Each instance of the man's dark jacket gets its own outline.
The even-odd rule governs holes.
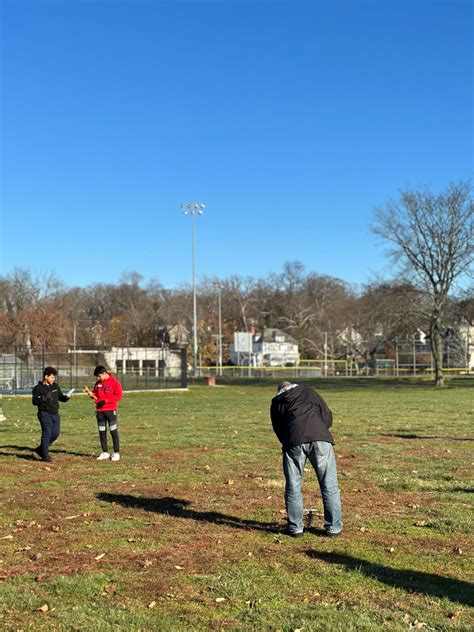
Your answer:
[[[51,414],[57,414],[59,407],[59,401],[63,402],[67,402],[69,398],[63,394],[58,384],[54,383],[51,385],[40,382],[32,389],[32,404],[38,407],[38,412],[47,412]]]
[[[303,385],[296,385],[282,391],[272,399],[270,412],[273,428],[284,450],[306,443],[314,441],[323,441],[334,444],[333,438],[328,429],[332,424],[332,413],[323,399],[312,389]]]

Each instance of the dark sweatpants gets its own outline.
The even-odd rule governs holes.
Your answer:
[[[54,414],[39,410],[37,415],[41,425],[42,432],[40,446],[40,450],[44,459],[49,455],[49,446],[60,436],[60,418],[59,414]]]
[[[96,415],[102,451],[104,452],[108,452],[107,436],[107,422],[112,437],[114,453],[119,453],[120,450],[117,417],[117,411],[107,411],[105,412],[97,412]]]

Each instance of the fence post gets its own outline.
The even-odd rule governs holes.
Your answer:
[[[416,376],[416,339],[414,334],[413,337],[413,375]]]
[[[187,359],[186,348],[182,348],[181,351],[181,387],[183,388],[187,388]]]
[[[395,342],[395,353],[396,371],[396,376],[399,377],[399,359],[398,344],[398,340],[396,337]]]

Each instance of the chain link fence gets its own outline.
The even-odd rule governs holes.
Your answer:
[[[93,375],[94,368],[100,364],[110,370],[121,383],[125,390],[145,390],[183,388],[187,387],[186,348],[114,348],[106,350],[96,350],[61,348],[43,348],[37,351],[14,348],[0,349],[0,394],[18,394],[30,392],[34,385],[41,380],[44,367],[53,365],[58,371],[58,382],[63,389],[71,389],[82,390],[86,385],[90,386],[97,380]]]

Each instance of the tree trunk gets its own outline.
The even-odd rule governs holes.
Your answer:
[[[444,387],[443,362],[443,349],[442,338],[440,332],[439,321],[436,315],[434,316],[431,323],[431,337],[432,353],[434,362],[435,380],[435,387]]]

